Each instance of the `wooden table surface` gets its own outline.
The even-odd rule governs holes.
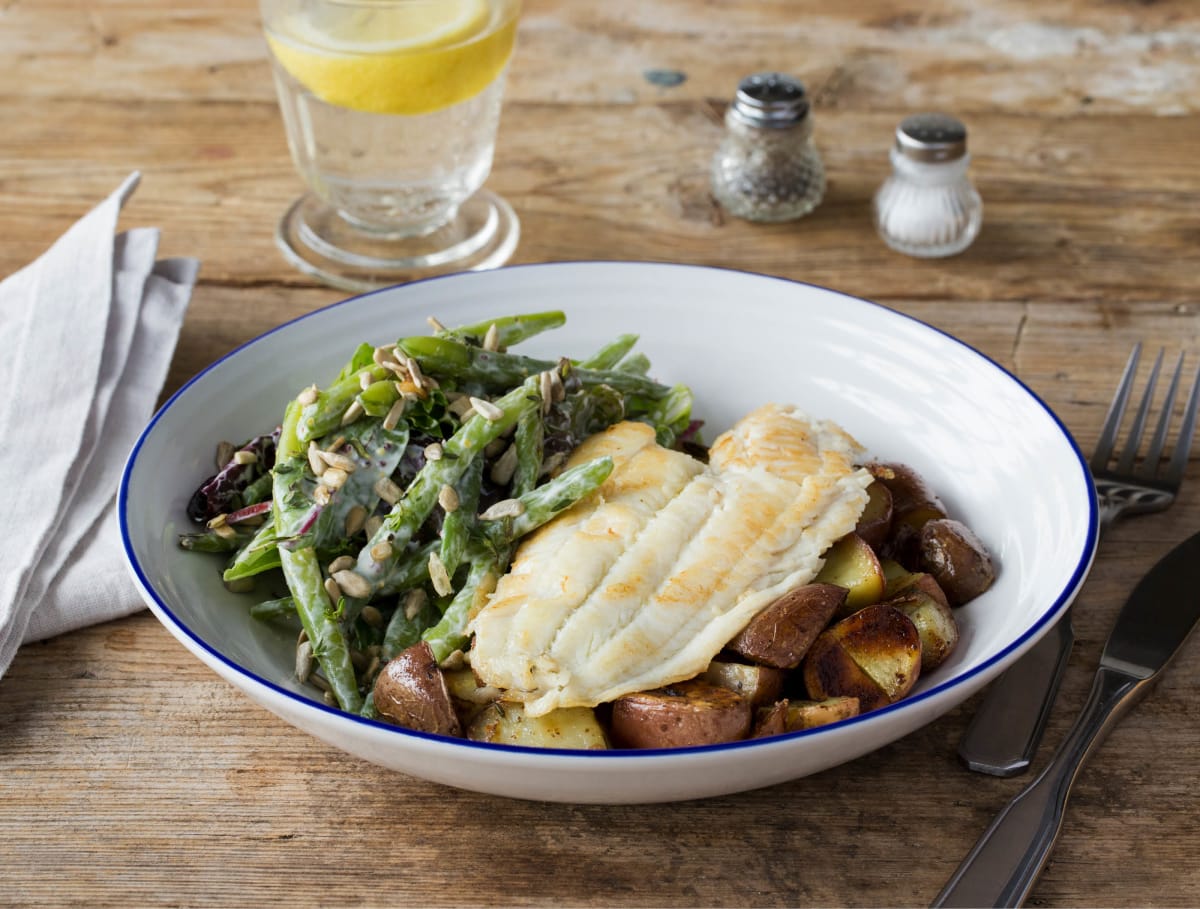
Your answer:
[[[913,0],[745,3],[529,0],[521,24],[490,186],[512,201],[524,229],[515,260],[642,259],[721,265],[802,279],[874,299],[959,336],[1013,371],[1058,413],[1086,451],[1093,447],[1114,382],[1135,339],[1200,356],[1200,119],[1200,22],[1194,2],[917,2]],[[519,802],[460,792],[381,770],[307,737],[260,709],[196,661],[147,612],[22,649],[0,686],[0,905],[927,905],[994,814],[1024,783],[967,773],[954,753],[975,701],[876,753],[810,778],[738,796],[673,805],[592,808]],[[121,223],[161,226],[163,255],[196,255],[204,262],[165,391],[245,339],[343,295],[290,270],[271,243],[275,220],[301,187],[289,163],[255,8],[249,0],[10,0],[0,5],[0,275],[31,260],[135,167],[145,176]],[[1032,905],[1195,905],[1200,887],[1200,640],[1192,640],[1149,698],[1119,726],[1080,778],[1061,839],[1031,898]],[[830,185],[823,205],[805,221],[766,228],[725,216],[709,195],[706,165],[721,131],[720,117],[740,76],[766,68],[793,72],[807,82]],[[932,107],[967,121],[986,223],[974,247],[949,261],[916,261],[887,251],[872,233],[868,201],[886,172],[890,134],[903,115]],[[1175,543],[1200,527],[1200,462],[1193,455],[1182,497],[1169,512],[1120,523],[1104,541],[1076,611],[1079,638],[1038,767],[1079,710],[1113,617],[1136,579]],[[681,72],[687,80],[666,88],[646,78],[655,68]]]

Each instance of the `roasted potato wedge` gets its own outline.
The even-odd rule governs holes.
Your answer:
[[[410,729],[450,736],[462,736],[462,729],[443,675],[428,643],[423,641],[404,650],[385,665],[378,675],[374,687],[374,704],[379,715],[396,724]]]
[[[825,554],[825,562],[815,578],[813,583],[837,585],[847,590],[846,598],[834,615],[843,617],[863,607],[879,601],[882,597],[885,586],[885,579],[880,561],[874,550],[857,534],[851,533],[834,543]]]
[[[859,714],[859,700],[854,697],[835,697],[820,701],[779,701],[768,707],[762,707],[757,710],[752,737],[756,738],[813,728],[850,718]]]
[[[945,593],[932,575],[925,572],[911,572],[901,569],[901,573],[889,578],[885,587],[884,596],[885,601],[901,596],[916,590],[928,595],[949,608],[949,601]]]
[[[730,690],[749,701],[753,707],[773,701],[780,697],[787,674],[781,669],[768,666],[718,661],[713,660],[700,678],[710,683]]]
[[[847,599],[847,588],[831,583],[812,583],[793,589],[778,599],[748,623],[746,627],[726,645],[726,649],[756,663],[781,669],[796,668],[812,643]]]
[[[538,717],[530,717],[520,704],[497,701],[483,708],[467,726],[467,736],[470,740],[492,743],[547,748],[591,750],[603,750],[608,748],[608,740],[592,709],[585,707],[560,708]]]
[[[620,748],[666,748],[713,744],[738,740],[746,737],[750,730],[752,710],[748,700],[727,689],[699,679],[694,679],[663,688],[621,696],[613,703],[611,725],[612,741]]]
[[[863,713],[902,699],[917,681],[921,666],[921,644],[919,634],[913,621],[895,608],[874,603],[831,626],[817,638],[804,661],[803,678],[810,697],[819,701],[838,696],[858,697]]]
[[[945,517],[946,511],[941,501],[918,472],[906,465],[895,463],[872,463],[866,467],[876,480],[888,488],[892,498],[892,508],[895,519],[910,523],[922,521],[922,516],[935,513]]]
[[[921,672],[926,673],[935,669],[947,659],[956,647],[959,639],[959,628],[954,615],[944,599],[939,599],[920,587],[914,585],[907,588],[905,592],[884,602],[906,615],[916,626],[921,644]]]
[[[470,668],[453,670],[443,670],[443,674],[453,706],[462,723],[467,724],[483,709],[500,698],[502,693],[499,689],[481,684]]]
[[[995,569],[989,554],[975,533],[959,521],[945,518],[928,521],[922,526],[919,536],[919,558],[921,568],[931,575],[944,592],[951,606],[959,606],[977,597],[991,586],[995,578]]]
[[[876,480],[867,487],[869,498],[860,516],[854,532],[875,550],[880,549],[889,537],[893,518],[893,500],[891,492],[883,482]]]

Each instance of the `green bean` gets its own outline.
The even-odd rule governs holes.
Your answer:
[[[578,362],[578,366],[582,368],[602,370],[614,368],[618,363],[633,347],[637,343],[639,335],[634,334],[623,334],[607,344],[590,357]]]
[[[348,647],[336,614],[336,604],[331,603],[323,585],[323,579],[315,551],[309,546],[292,551],[280,549],[281,564],[299,616],[316,658],[329,684],[338,703],[345,711],[356,712],[361,709],[362,701]]]
[[[654,403],[643,419],[656,429],[656,442],[662,447],[669,448],[673,447],[678,437],[689,425],[693,399],[691,391],[686,385],[679,384],[674,386],[666,397]]]
[[[479,414],[471,416],[452,437],[444,443],[442,459],[426,462],[359,555],[356,570],[377,593],[385,576],[436,505],[438,494],[443,486],[457,484],[474,458],[483,456],[483,449],[516,423],[522,413],[537,401],[535,377],[492,403],[501,411],[501,418],[491,421]],[[394,554],[382,560],[375,559],[372,550],[381,542],[389,542]]]
[[[404,650],[421,640],[422,633],[437,621],[438,615],[436,609],[430,600],[426,597],[414,615],[410,617],[406,613],[403,599],[390,619],[385,632],[381,655],[385,661],[391,659]]]
[[[302,447],[297,434],[298,427],[304,407],[296,400],[292,399],[285,408],[285,414],[281,426],[280,436],[276,446],[276,464],[301,453]]]
[[[304,443],[320,438],[338,429],[347,410],[363,390],[357,372],[337,381],[324,391],[318,392],[315,403],[304,406],[296,428],[296,435],[299,442]],[[383,367],[373,364],[365,368],[374,383],[384,380],[393,374]]]
[[[466,628],[470,615],[481,607],[494,588],[504,561],[488,554],[482,554],[473,561],[465,583],[455,596],[437,624],[425,631],[420,637],[430,644],[435,659],[440,663],[456,650],[463,649],[467,643]]]
[[[445,513],[442,524],[442,535],[439,556],[448,574],[452,578],[463,558],[474,523],[479,500],[485,458],[475,457],[455,488],[458,501],[456,508]]]
[[[375,347],[369,343],[363,342],[358,346],[348,362],[343,367],[336,378],[335,383],[352,377],[356,377],[359,371],[374,364]]]
[[[213,529],[180,534],[178,538],[178,545],[183,549],[192,551],[214,553],[234,552],[247,544],[252,538],[251,533],[235,530],[231,525],[227,525],[232,533],[227,532],[223,534]]]
[[[417,360],[424,371],[432,375],[446,375],[463,382],[478,382],[490,388],[509,388],[537,374],[556,367],[556,362],[479,349],[446,338],[430,337],[414,337],[401,340],[400,347],[410,356]],[[574,366],[569,372],[587,387],[605,384],[624,394],[640,395],[654,399],[665,396],[670,389],[643,376],[611,370],[597,370]]]
[[[390,565],[379,581],[378,589],[374,592],[376,596],[384,596],[420,586],[428,581],[428,562],[430,554],[439,551],[440,544],[437,540],[421,546],[410,553],[406,551],[390,561]]]
[[[295,602],[291,596],[268,600],[252,605],[249,611],[252,618],[261,621],[297,620],[298,618]]]
[[[572,467],[544,484],[525,493],[517,498],[520,505],[515,516],[480,522],[481,536],[487,540],[493,552],[501,555],[506,548],[598,489],[611,474],[615,463],[610,456],[603,456]],[[507,566],[507,558],[500,561]]]
[[[458,327],[437,333],[439,337],[451,337],[456,338],[471,337],[481,344],[491,326],[495,325],[498,344],[502,347],[510,347],[539,333],[560,327],[565,324],[566,318],[562,311],[548,311],[539,313],[509,316]]]
[[[540,478],[543,464],[543,448],[545,428],[541,406],[534,406],[523,412],[518,421],[514,436],[514,443],[517,456],[517,464],[511,480],[511,494],[518,496],[534,488]]]
[[[650,359],[640,352],[634,352],[625,357],[614,367],[617,371],[626,373],[642,375],[647,375],[651,366]]]

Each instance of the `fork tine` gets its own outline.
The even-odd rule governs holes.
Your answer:
[[[1142,346],[1141,342],[1137,342],[1134,346],[1108,412],[1090,463],[1091,471],[1098,472],[1106,470],[1131,391]]]
[[[1162,405],[1162,410],[1152,439],[1146,454],[1144,465],[1146,476],[1152,478],[1159,465],[1174,410],[1174,405],[1182,370],[1184,357],[1182,351],[1177,359],[1175,368]]]
[[[1181,484],[1189,455],[1195,429],[1198,409],[1200,409],[1200,368],[1198,366],[1190,391],[1184,414],[1183,424],[1164,480],[1174,486]]]
[[[1118,473],[1131,474],[1133,470],[1157,382],[1163,357],[1163,350],[1160,349],[1152,367],[1127,440],[1116,467]],[[1147,468],[1152,472],[1153,466]]]

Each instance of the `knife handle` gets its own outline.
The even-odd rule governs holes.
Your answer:
[[[993,682],[959,743],[958,754],[970,770],[998,776],[1007,777],[1026,771],[1040,742],[1074,642],[1074,634],[1069,610],[1035,645]]]
[[[1023,903],[1050,854],[1060,830],[1069,793],[1079,769],[1149,682],[1103,666],[1097,673],[1087,703],[1070,732],[1047,767],[1001,811],[957,869],[934,902],[933,907],[1017,907]]]

